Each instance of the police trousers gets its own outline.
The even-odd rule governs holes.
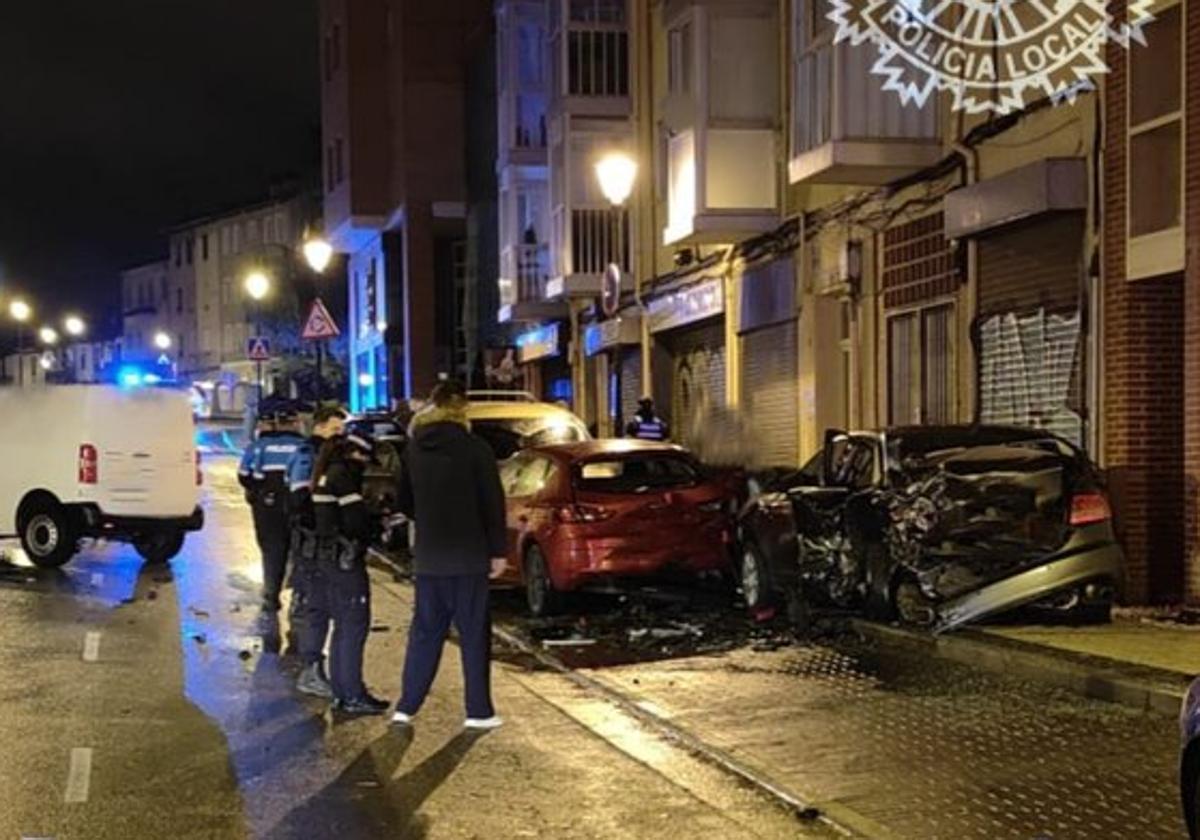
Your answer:
[[[256,539],[262,555],[263,581],[263,599],[266,606],[277,609],[286,574],[290,540],[290,525],[288,517],[282,509],[256,502],[252,508]]]
[[[313,612],[327,614],[332,625],[332,636],[330,644],[329,676],[335,698],[344,701],[357,699],[367,693],[363,677],[364,652],[371,625],[370,584],[365,562],[360,561],[350,570],[342,570],[336,565],[320,564],[321,584],[314,588],[315,603],[310,607]],[[316,630],[311,634],[309,645],[316,646]]]
[[[313,556],[306,556],[293,551],[291,580],[293,592],[293,605],[292,616],[299,656],[306,665],[320,663],[324,658],[324,650],[330,627],[331,619],[327,589],[327,577],[333,570],[325,567]]]
[[[415,579],[415,606],[404,665],[402,696],[397,708],[407,714],[414,715],[425,701],[437,672],[451,623],[456,628],[460,640],[465,692],[466,717],[487,718],[495,715],[490,690],[491,629],[489,580],[485,574],[454,576],[417,575]]]

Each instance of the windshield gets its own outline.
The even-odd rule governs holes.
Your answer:
[[[561,443],[581,442],[589,439],[586,429],[577,421],[569,417],[554,416],[520,419],[509,418],[501,419],[471,420],[472,430],[486,441],[492,448],[498,460],[507,459],[520,450],[528,447]]]
[[[678,455],[662,454],[649,454],[586,462],[576,467],[575,485],[578,490],[590,493],[642,493],[657,489],[669,489],[695,486],[700,480],[699,470],[691,461]]]

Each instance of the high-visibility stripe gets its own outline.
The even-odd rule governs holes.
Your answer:
[[[335,496],[323,494],[314,494],[312,498],[313,502],[319,504],[330,504],[335,503],[339,500]]]
[[[290,490],[294,491],[302,489],[311,488],[311,482],[307,481],[299,481],[297,482],[292,482],[290,486]]]
[[[274,472],[287,471],[288,465],[284,464],[268,464],[262,466],[261,470],[265,472]]]
[[[356,493],[352,493],[337,499],[339,506],[345,506],[364,501],[362,496]]]

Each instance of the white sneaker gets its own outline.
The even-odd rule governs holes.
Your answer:
[[[411,715],[400,711],[395,711],[392,716],[391,723],[395,725],[408,726],[412,724],[413,718]]]
[[[471,730],[492,730],[498,728],[503,725],[504,721],[501,717],[494,715],[487,718],[467,718],[464,724],[464,728]]]

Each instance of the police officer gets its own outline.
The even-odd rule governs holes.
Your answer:
[[[245,453],[238,476],[246,490],[252,512],[256,537],[262,555],[263,573],[262,610],[267,613],[276,614],[281,607],[280,596],[285,577],[289,544],[289,489],[287,485],[287,472],[290,462],[305,441],[298,431],[295,408],[284,401],[264,405],[260,414],[260,434]]]
[[[331,700],[333,692],[324,668],[324,648],[331,621],[324,594],[325,578],[317,556],[314,507],[312,500],[312,479],[317,460],[323,448],[330,445],[343,434],[347,413],[341,406],[318,406],[314,413],[312,434],[306,444],[299,449],[289,465],[288,482],[291,495],[292,529],[291,552],[293,603],[293,626],[297,639],[298,651],[304,666],[297,680],[297,691]]]
[[[370,586],[365,560],[367,548],[378,529],[369,513],[362,494],[365,467],[374,456],[374,441],[363,435],[349,434],[325,447],[314,471],[313,498],[318,545],[318,561],[323,564],[325,583],[322,594],[333,624],[330,661],[330,679],[334,697],[333,708],[343,713],[357,715],[379,715],[387,710],[388,702],[372,697],[363,681],[363,654],[370,627]]]
[[[634,418],[628,425],[626,429],[626,436],[649,441],[665,441],[668,437],[668,424],[656,414],[652,399],[646,395],[639,402],[639,407]]]

